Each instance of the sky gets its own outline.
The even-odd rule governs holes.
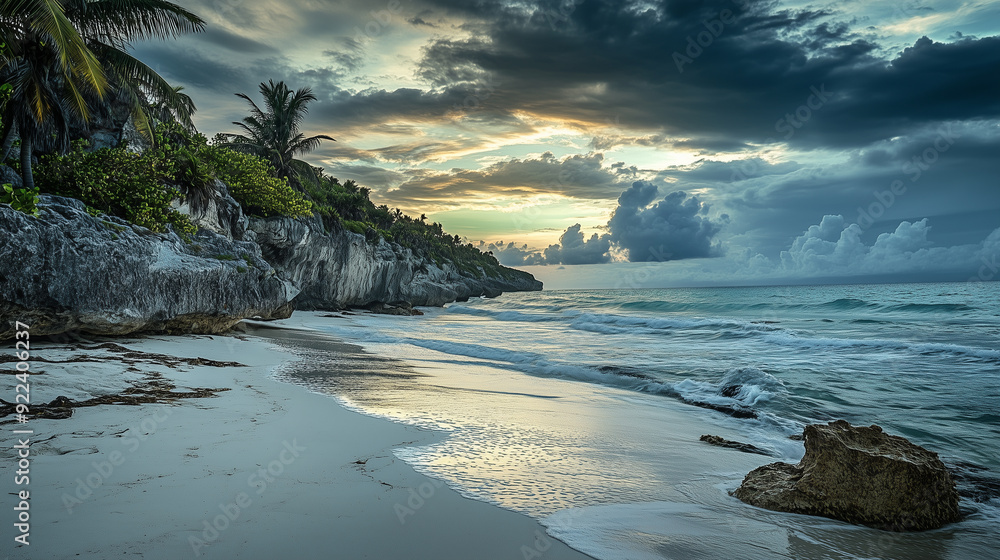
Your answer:
[[[352,179],[372,189],[372,200],[443,223],[445,230],[493,252],[502,263],[532,272],[550,288],[908,281],[985,281],[1000,277],[1000,3],[945,1],[570,0],[520,1],[498,0],[179,0],[207,22],[207,31],[171,41],[137,43],[136,54],[175,85],[183,85],[198,107],[195,121],[202,133],[233,132],[247,105],[234,93],[256,94],[260,81],[283,80],[292,88],[310,87],[317,96],[303,128],[337,138],[304,158],[342,180]]]

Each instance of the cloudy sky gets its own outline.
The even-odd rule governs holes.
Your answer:
[[[307,129],[336,137],[307,158],[335,176],[372,187],[374,200],[444,223],[445,229],[493,251],[503,263],[526,268],[552,287],[614,287],[801,282],[1000,279],[1000,3],[955,1],[562,0],[522,1],[498,0],[179,0],[209,23],[206,32],[169,42],[136,44],[138,55],[192,95],[199,109],[196,121],[203,133],[230,131],[245,109],[235,92],[255,93],[261,80],[284,80],[292,87],[310,86],[320,99],[312,106]]]

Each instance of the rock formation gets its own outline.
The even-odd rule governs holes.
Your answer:
[[[483,273],[478,278],[464,274],[448,263],[439,266],[423,258],[415,256],[410,250],[381,239],[376,243],[369,243],[364,236],[347,231],[326,233],[319,218],[303,219],[274,217],[265,219],[251,218],[250,228],[261,247],[265,259],[285,274],[302,291],[295,301],[297,309],[332,310],[350,307],[364,307],[374,303],[406,302],[415,306],[439,306],[449,302],[481,296],[494,297],[505,291],[521,291],[540,290],[543,286],[528,273],[504,268],[501,277],[491,277]]]
[[[937,528],[959,519],[958,496],[951,476],[936,454],[897,436],[886,435],[879,426],[855,427],[842,419],[826,425],[809,425],[804,429],[805,455],[799,464],[773,463],[751,471],[733,495],[749,504],[777,511],[822,516],[891,531],[917,531]]]
[[[742,452],[770,456],[774,454],[755,446],[751,444],[729,440],[713,435],[707,434],[700,437],[700,441],[713,445],[721,447],[734,449]]]
[[[223,183],[216,180],[209,188],[176,201],[174,206],[200,228],[189,244],[174,234],[157,234],[114,217],[89,215],[79,200],[43,195],[40,216],[36,219],[0,204],[0,232],[6,240],[0,247],[0,339],[12,337],[14,320],[31,324],[33,335],[54,334],[76,329],[95,334],[125,334],[135,332],[223,332],[244,318],[284,318],[295,308],[335,310],[358,306],[396,314],[418,314],[411,306],[439,306],[452,301],[481,296],[495,297],[504,291],[540,290],[542,285],[529,274],[503,267],[498,276],[460,272],[447,262],[440,267],[402,247],[382,240],[372,244],[364,236],[346,231],[326,232],[319,217],[307,219],[246,217]]]
[[[291,300],[298,293],[292,284],[280,278],[274,269],[261,258],[259,247],[252,242],[234,241],[203,229],[189,244],[174,234],[157,234],[114,217],[89,215],[80,201],[60,197],[42,196],[40,205],[41,213],[37,219],[0,204],[0,234],[5,240],[0,246],[0,338],[12,338],[15,320],[31,325],[31,335],[56,334],[75,329],[94,334],[124,334],[142,331],[215,333],[225,331],[246,317],[281,318],[291,315]]]
[[[482,273],[477,277],[462,273],[446,262],[441,266],[415,255],[408,249],[381,239],[373,244],[362,235],[347,231],[328,232],[317,215],[306,219],[285,217],[258,218],[245,216],[237,202],[230,197],[225,184],[217,180],[206,196],[193,195],[178,204],[177,209],[188,216],[198,226],[234,240],[255,241],[260,247],[264,258],[301,291],[295,300],[295,308],[305,310],[337,310],[351,307],[380,309],[413,306],[440,306],[450,302],[480,296],[495,297],[506,291],[542,290],[542,284],[527,273],[503,267],[500,277]]]

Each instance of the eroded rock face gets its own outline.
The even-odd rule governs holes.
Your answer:
[[[255,233],[249,230],[249,218],[243,214],[240,204],[230,196],[227,185],[216,179],[203,191],[189,193],[185,198],[173,200],[172,208],[187,216],[194,225],[235,241],[255,241]]]
[[[284,217],[263,218],[251,218],[250,227],[261,247],[265,259],[289,277],[301,291],[295,302],[297,309],[331,310],[349,307],[364,307],[374,303],[406,302],[415,306],[440,306],[450,302],[480,296],[495,297],[506,291],[523,291],[540,290],[543,285],[529,274],[505,268],[506,278],[483,277],[475,278],[463,274],[447,263],[440,267],[414,255],[406,248],[381,240],[376,244],[368,243],[364,236],[346,231],[326,233],[319,218],[295,219]]]
[[[33,335],[59,334],[73,329],[95,334],[125,334],[137,332],[178,332],[214,333],[226,331],[239,321],[247,317],[282,318],[291,315],[291,300],[298,293],[292,284],[280,278],[252,242],[234,241],[203,229],[189,244],[172,234],[156,234],[115,217],[90,217],[80,201],[60,197],[42,196],[40,217],[34,218],[0,204],[0,233],[4,240],[0,247],[0,338],[11,338],[15,321],[28,323]]]
[[[777,511],[822,516],[880,529],[895,531],[917,531],[937,528],[959,520],[958,496],[951,476],[936,454],[899,437],[884,434],[879,426],[856,427],[842,420],[825,425],[808,425],[804,431],[806,453],[799,464],[773,463],[751,471],[733,495],[749,504]]]

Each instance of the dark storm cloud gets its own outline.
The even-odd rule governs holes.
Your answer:
[[[136,56],[174,83],[188,87],[194,86],[210,91],[213,95],[230,94],[237,91],[246,91],[251,88],[256,89],[254,73],[244,66],[233,64],[227,59],[209,55],[198,49],[186,48],[176,44],[147,44],[136,47]]]
[[[530,250],[526,244],[517,245],[512,242],[505,244],[501,241],[490,243],[480,242],[478,248],[484,252],[491,252],[498,260],[502,265],[514,267],[519,266],[547,264],[544,256],[537,251]]]
[[[587,0],[561,11],[555,2],[543,2],[535,9],[505,7],[503,2],[433,2],[451,12],[462,13],[482,20],[486,34],[465,40],[440,39],[427,48],[421,74],[441,87],[488,74],[503,85],[496,104],[560,118],[603,124],[611,118],[632,129],[661,128],[672,135],[689,136],[735,137],[737,141],[788,141],[805,146],[826,145],[856,146],[905,133],[930,122],[1000,116],[1000,98],[994,94],[1000,84],[1000,38],[968,39],[945,45],[923,38],[887,63],[877,56],[878,45],[852,35],[846,23],[832,21],[829,12],[810,10],[779,10],[770,2],[697,2],[682,0],[637,3]],[[600,82],[602,90],[588,93],[583,90]],[[732,16],[721,21],[722,10],[731,10]],[[707,46],[697,45],[699,34]]]
[[[611,239],[608,234],[600,235],[594,233],[589,239],[585,239],[584,235],[581,231],[581,224],[572,225],[560,236],[558,244],[550,245],[544,252],[545,261],[549,264],[563,264],[567,265],[603,263],[610,260]]]
[[[620,144],[657,145],[670,138],[680,138],[678,146],[706,150],[739,150],[749,142],[788,141],[802,147],[832,146],[855,147],[915,131],[928,123],[1000,116],[1000,71],[1000,37],[964,38],[945,44],[923,38],[888,60],[882,60],[880,46],[854,34],[849,25],[827,11],[778,9],[773,2],[753,0],[694,1],[690,0],[631,1],[583,0],[568,4],[548,0],[529,5],[495,1],[423,0],[406,6],[388,25],[405,24],[404,16],[433,22],[435,17],[460,17],[477,32],[472,39],[437,38],[424,48],[417,72],[436,87],[431,91],[409,88],[347,91],[339,72],[313,86],[323,94],[312,115],[326,127],[363,130],[366,126],[401,119],[437,123],[471,103],[481,115],[508,120],[517,111],[593,126],[613,124],[630,129],[655,131],[648,136],[624,135]],[[233,78],[258,77],[293,78],[298,72],[279,59],[273,64],[206,56],[197,48],[177,50],[167,44],[143,44],[143,56],[170,69],[178,81],[218,91],[233,90]],[[372,19],[368,2],[296,9],[300,25],[311,28],[336,68],[358,69],[364,49],[377,49],[383,37],[361,44],[351,39],[353,30]],[[265,6],[240,5],[224,15],[239,31],[227,31],[217,26],[191,39],[196,45],[217,46],[244,54],[267,54],[273,48],[237,33],[261,28],[268,12]],[[593,149],[610,149],[618,140],[595,137]],[[203,9],[215,13],[216,5],[202,0]]]
[[[265,44],[231,32],[221,27],[215,26],[208,26],[205,31],[197,36],[199,40],[209,44],[219,46],[229,50],[241,53],[260,54],[275,54],[279,51],[273,47]]]
[[[704,190],[717,211],[729,213],[733,218],[727,229],[727,244],[747,246],[773,257],[786,248],[795,236],[826,214],[841,215],[860,226],[864,242],[871,243],[877,235],[891,231],[902,221],[932,220],[931,241],[947,244],[967,244],[981,240],[997,226],[1000,213],[1000,191],[997,186],[995,154],[1000,152],[1000,127],[990,121],[933,125],[909,136],[878,142],[849,153],[846,160],[805,164],[792,161],[772,164],[758,158],[724,162],[705,160],[694,165],[661,171],[657,176],[683,188]]]
[[[707,217],[709,206],[682,191],[676,191],[666,195],[662,200],[652,204],[659,192],[655,184],[643,181],[637,181],[619,197],[619,204],[608,224],[611,239],[624,251],[632,262],[676,260],[690,258],[718,256],[721,250],[713,245],[713,240],[724,224]]]
[[[527,251],[525,246],[509,259],[519,258],[524,264],[593,264],[609,262],[613,250],[621,251],[630,262],[666,261],[721,256],[721,248],[712,242],[729,218],[725,213],[717,220],[708,217],[709,205],[682,191],[671,192],[658,201],[660,189],[649,181],[636,181],[619,195],[617,207],[607,225],[608,234],[593,233],[588,240],[582,232],[580,223],[566,229],[557,243],[549,246],[543,253]]]
[[[515,159],[498,162],[478,170],[456,169],[441,171],[422,169],[408,171],[410,179],[398,185],[373,185],[380,187],[395,187],[390,190],[381,192],[379,197],[391,205],[410,207],[428,203],[462,205],[462,199],[489,198],[500,196],[525,196],[543,194],[557,194],[572,198],[591,199],[606,199],[614,197],[637,172],[635,168],[622,165],[605,167],[603,154],[593,153],[558,158],[549,151],[535,158]]]

